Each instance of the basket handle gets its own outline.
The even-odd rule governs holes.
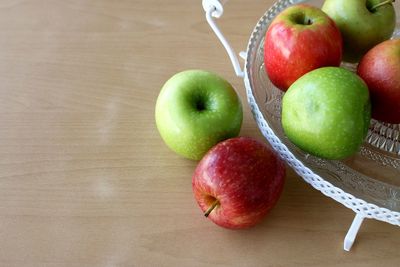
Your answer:
[[[216,23],[214,18],[220,18],[223,13],[223,5],[229,0],[203,0],[202,2],[203,8],[206,14],[206,19],[208,23],[224,47],[227,52],[233,66],[235,72],[238,77],[244,77],[244,72],[241,67],[236,53],[230,45],[218,27]],[[245,52],[241,52],[240,55],[243,58],[245,58]]]

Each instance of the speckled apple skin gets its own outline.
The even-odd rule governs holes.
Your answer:
[[[281,194],[283,188],[285,175],[285,166],[283,161],[266,144],[252,138],[244,137],[239,137],[226,140],[213,147],[204,157],[199,163],[194,173],[192,180],[192,186],[195,198],[204,213],[216,198],[220,204],[211,212],[208,218],[218,225],[230,229],[236,229],[247,228],[255,225],[260,222],[275,205]]]
[[[334,20],[341,32],[343,40],[343,60],[350,62],[358,62],[363,55],[370,49],[379,43],[389,39],[392,35],[396,25],[396,14],[393,5],[390,3],[380,6],[375,12],[371,12],[368,8],[385,1],[381,0],[325,0],[321,9],[326,13]]]
[[[397,124],[400,123],[400,39],[393,39],[381,43],[373,48],[363,57],[358,66],[357,72],[360,76],[367,84],[370,92],[372,107],[372,117],[380,121]]]
[[[285,135],[296,145],[305,152],[326,159],[343,159],[352,155],[359,149],[365,138],[369,127],[371,112],[371,107],[368,89],[363,80],[355,74],[345,69],[337,67],[325,67],[310,72],[298,79],[288,90],[283,97],[282,102],[282,124]]]
[[[243,113],[241,101],[235,90],[228,81],[216,74],[208,71],[196,70],[186,70],[173,75],[164,85],[161,90],[157,99],[155,110],[155,119],[157,128],[166,145],[172,150],[183,157],[194,160],[200,160],[208,150],[220,141],[239,135],[243,118]],[[199,110],[196,103],[201,100],[205,108]]]
[[[281,90],[286,91],[293,82],[306,73],[317,68],[327,66],[339,66],[342,58],[342,46],[343,46],[341,34],[334,22],[323,12],[318,8],[303,4],[299,4],[286,9],[273,20],[266,33],[264,48],[264,61],[266,73],[273,84]],[[296,22],[299,18],[310,21],[311,25],[303,25]]]

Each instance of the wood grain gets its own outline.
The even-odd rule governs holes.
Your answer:
[[[263,140],[246,103],[243,81],[235,76],[227,56],[206,23],[200,1],[174,0],[170,1],[42,0],[1,0],[0,5],[0,258],[0,266],[378,266],[399,266],[400,231],[397,227],[375,221],[366,221],[351,253],[342,251],[342,241],[353,217],[352,212],[314,190],[289,169],[283,194],[277,206],[261,224],[251,230],[231,231],[217,227],[203,217],[192,196],[191,178],[196,162],[183,159],[168,150],[158,135],[154,120],[154,105],[161,86],[173,74],[182,70],[196,68],[214,71],[229,80],[239,91],[245,108],[244,123],[241,134]],[[229,1],[220,25],[237,51],[245,49],[250,31],[272,1]]]

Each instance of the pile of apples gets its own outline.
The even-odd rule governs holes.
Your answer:
[[[271,23],[266,33],[264,45],[264,58],[265,70],[271,82],[278,88],[285,92],[282,101],[282,127],[289,140],[307,153],[326,159],[343,159],[357,152],[366,137],[371,117],[386,123],[400,123],[400,39],[390,39],[395,28],[396,20],[395,10],[392,4],[393,0],[326,0],[321,9],[305,4],[294,5],[281,12]],[[343,61],[357,66],[356,72],[340,67]]]
[[[395,16],[392,1],[374,0],[326,0],[322,10],[308,5],[295,5],[285,10],[274,19],[266,33],[264,52],[266,72],[273,84],[285,92],[282,102],[282,124],[286,135],[295,144],[306,152],[323,158],[338,159],[346,157],[357,151],[366,136],[372,112],[372,117],[393,123],[400,123],[400,40],[387,41],[392,34],[395,26]],[[238,137],[243,119],[242,104],[236,92],[229,82],[218,75],[204,70],[187,70],[174,75],[164,84],[157,98],[155,116],[157,128],[163,140],[170,149],[186,158],[199,161],[192,177],[192,188],[194,196],[204,215],[220,226],[232,229],[239,229],[253,226],[260,222],[275,205],[281,194],[284,185],[285,169],[284,163],[271,148],[263,142],[247,137]],[[340,67],[343,59],[349,62],[359,62],[357,74]]]

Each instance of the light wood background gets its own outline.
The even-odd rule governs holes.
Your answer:
[[[200,1],[178,0],[119,0],[0,0],[0,266],[400,266],[400,228],[382,222],[367,220],[362,227],[353,250],[349,253],[342,251],[342,240],[353,218],[352,212],[313,189],[289,169],[283,194],[277,206],[261,224],[252,229],[236,231],[222,229],[205,219],[192,196],[191,178],[196,162],[183,159],[167,149],[155,128],[154,109],[156,98],[164,82],[177,71],[196,68],[214,71],[229,80],[239,91],[245,108],[244,123],[241,134],[262,139],[246,103],[243,81],[235,76],[228,57],[206,23]],[[220,25],[237,51],[245,49],[250,32],[258,19],[271,4],[268,0],[228,1]]]

